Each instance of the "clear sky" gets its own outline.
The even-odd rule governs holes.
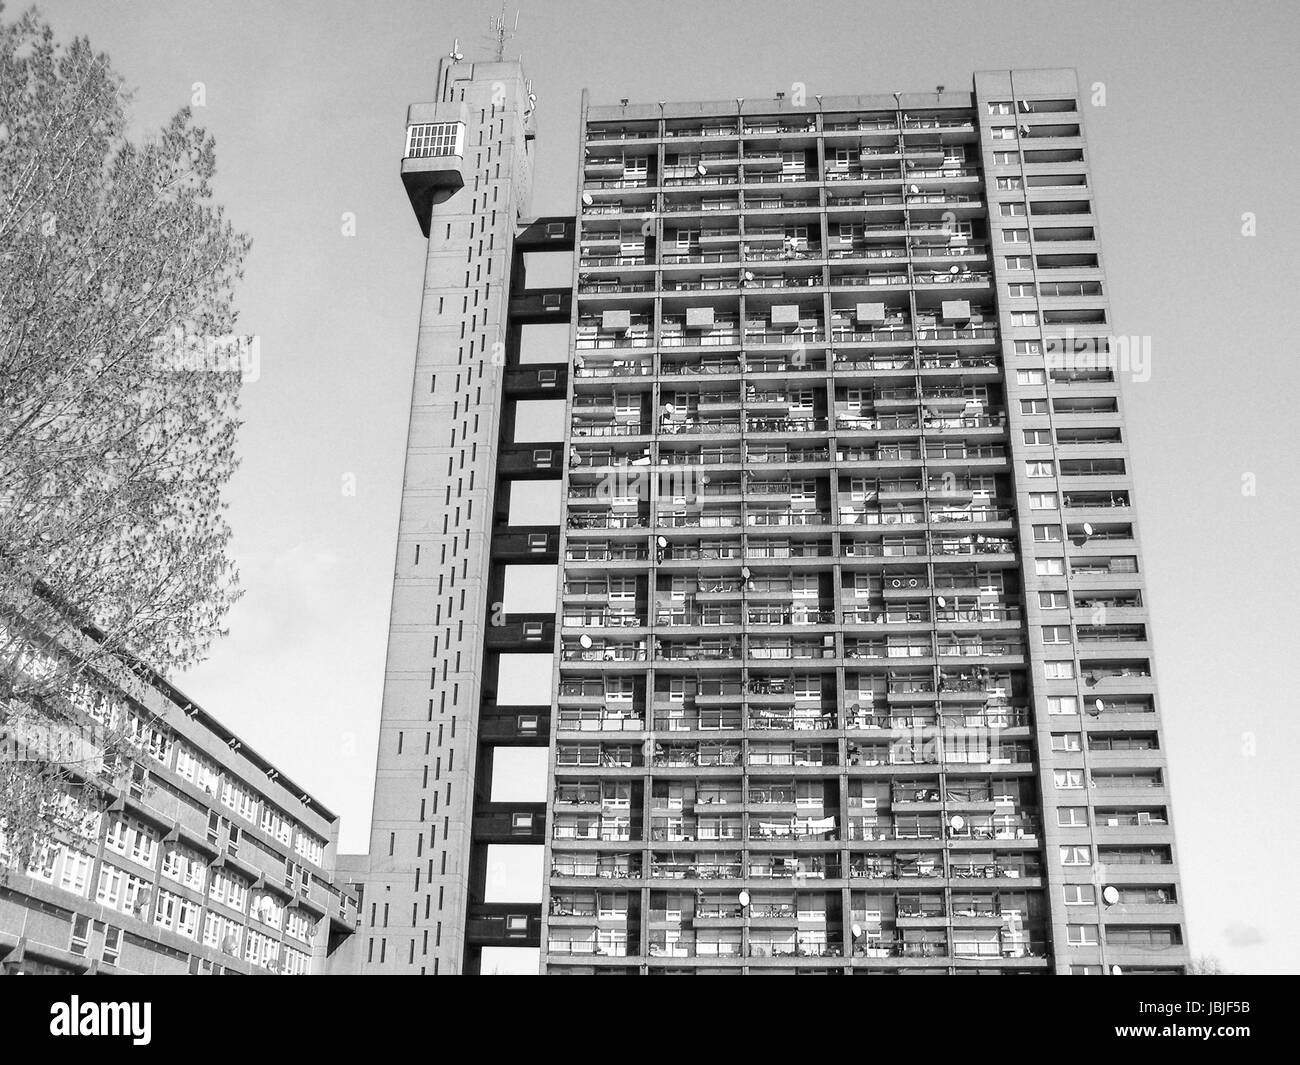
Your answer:
[[[1293,193],[1300,156],[1295,130],[1300,6],[1290,2],[879,2],[522,0],[518,35],[506,54],[521,57],[539,99],[537,213],[571,211],[579,93],[585,84],[596,102],[760,98],[805,82],[809,95],[969,87],[974,69],[1073,65],[1085,86],[1103,82],[1106,102],[1085,114],[1116,331],[1152,337],[1152,376],[1125,391],[1193,954],[1215,954],[1234,972],[1300,971],[1298,802],[1296,483],[1298,229]],[[484,58],[490,3],[448,2],[49,0],[40,5],[62,38],[85,32],[136,90],[135,125],[149,129],[202,91],[199,119],[217,136],[218,195],[255,242],[240,300],[241,331],[261,338],[261,378],[246,387],[241,469],[230,490],[236,552],[248,593],[230,618],[231,635],[180,686],[344,818],[344,849],[366,848],[396,525],[424,246],[398,177],[407,104],[433,98],[437,57],[458,37],[467,56]],[[1243,213],[1254,213],[1257,236],[1242,236]],[[1255,475],[1255,495],[1243,495],[1243,474]]]

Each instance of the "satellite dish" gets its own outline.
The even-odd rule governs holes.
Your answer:
[[[751,571],[749,567],[743,566],[741,571],[741,575],[745,580],[749,579],[751,575]]]
[[[1123,973],[1121,966],[1117,965],[1113,965],[1111,968],[1111,975],[1122,975]]]
[[[585,649],[589,649],[592,647],[593,643],[592,639],[589,634],[584,633],[580,636],[579,641],[581,647]]]
[[[960,267],[955,265],[949,268],[949,274],[955,275],[960,273]]]
[[[911,194],[919,194],[920,190],[918,185],[913,184],[909,186],[909,190]]]
[[[1084,523],[1083,527],[1083,531],[1084,535],[1089,537],[1093,535],[1093,526],[1089,523]]]
[[[701,484],[706,485],[711,483],[711,479],[708,475],[704,475],[700,478]]]
[[[755,276],[752,271],[745,271],[743,276],[746,281],[753,281]]]
[[[1103,890],[1102,895],[1103,899],[1107,905],[1113,905],[1117,903],[1120,897],[1118,891],[1114,886],[1108,885]]]
[[[669,545],[666,537],[661,536],[657,538],[657,546],[661,548],[665,548]]]
[[[937,604],[940,608],[946,608],[947,604],[945,597],[940,596],[935,599]]]
[[[675,414],[675,406],[671,403],[665,403],[662,409],[665,415],[670,417]]]
[[[751,898],[748,891],[742,889],[738,896],[738,900],[741,906],[747,908],[750,904]]]
[[[851,931],[853,938],[858,939],[862,934],[862,930],[861,925],[855,922],[851,927]]]
[[[1102,699],[1097,699],[1094,703],[1094,712],[1098,715],[1104,711],[1105,705]]]
[[[953,830],[958,832],[962,830],[965,826],[964,818],[960,815],[953,815],[950,820],[950,825]]]
[[[592,206],[593,202],[593,197],[588,193],[583,192],[582,197],[581,196],[582,202],[585,206]]]
[[[701,162],[697,164],[696,171],[698,175],[703,176],[708,173],[708,169],[706,165]]]

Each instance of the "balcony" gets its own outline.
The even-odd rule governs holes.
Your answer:
[[[645,727],[644,715],[632,711],[616,710],[569,710],[561,709],[558,713],[558,732],[642,732]],[[561,694],[561,702],[565,698]]]

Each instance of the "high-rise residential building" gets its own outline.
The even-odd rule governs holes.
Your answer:
[[[497,950],[533,950],[544,973],[1178,973],[1188,956],[1119,380],[1148,373],[1149,342],[1112,330],[1079,87],[1072,70],[979,71],[970,90],[757,99],[583,106],[574,217],[529,216],[532,97],[517,64],[450,60],[439,69],[438,103],[411,108],[402,174],[428,245],[360,951],[363,971],[478,972],[497,968]],[[511,574],[556,573],[556,607],[523,614],[508,610]],[[531,288],[524,271],[544,251],[573,252],[570,284]],[[521,796],[507,772],[546,753],[546,785]],[[560,355],[535,353],[529,337],[556,320],[569,331]],[[548,398],[566,427],[543,440],[533,428]],[[516,506],[549,478],[559,507]],[[499,884],[507,870],[531,869],[536,883]]]

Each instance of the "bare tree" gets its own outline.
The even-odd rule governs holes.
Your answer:
[[[45,840],[79,821],[66,796],[91,802],[95,788],[75,786],[92,762],[133,752],[125,717],[101,713],[93,751],[32,742],[82,727],[96,688],[131,682],[127,664],[146,662],[164,676],[201,658],[238,593],[221,491],[233,472],[241,375],[232,298],[249,245],[213,202],[214,144],[185,108],[143,144],[128,140],[122,80],[84,38],[61,46],[35,9],[0,25],[0,731],[8,757],[0,757],[0,818],[10,851],[25,862]]]
[[[1229,971],[1224,968],[1218,958],[1210,955],[1202,954],[1192,960],[1187,969],[1187,975],[1229,975]]]

